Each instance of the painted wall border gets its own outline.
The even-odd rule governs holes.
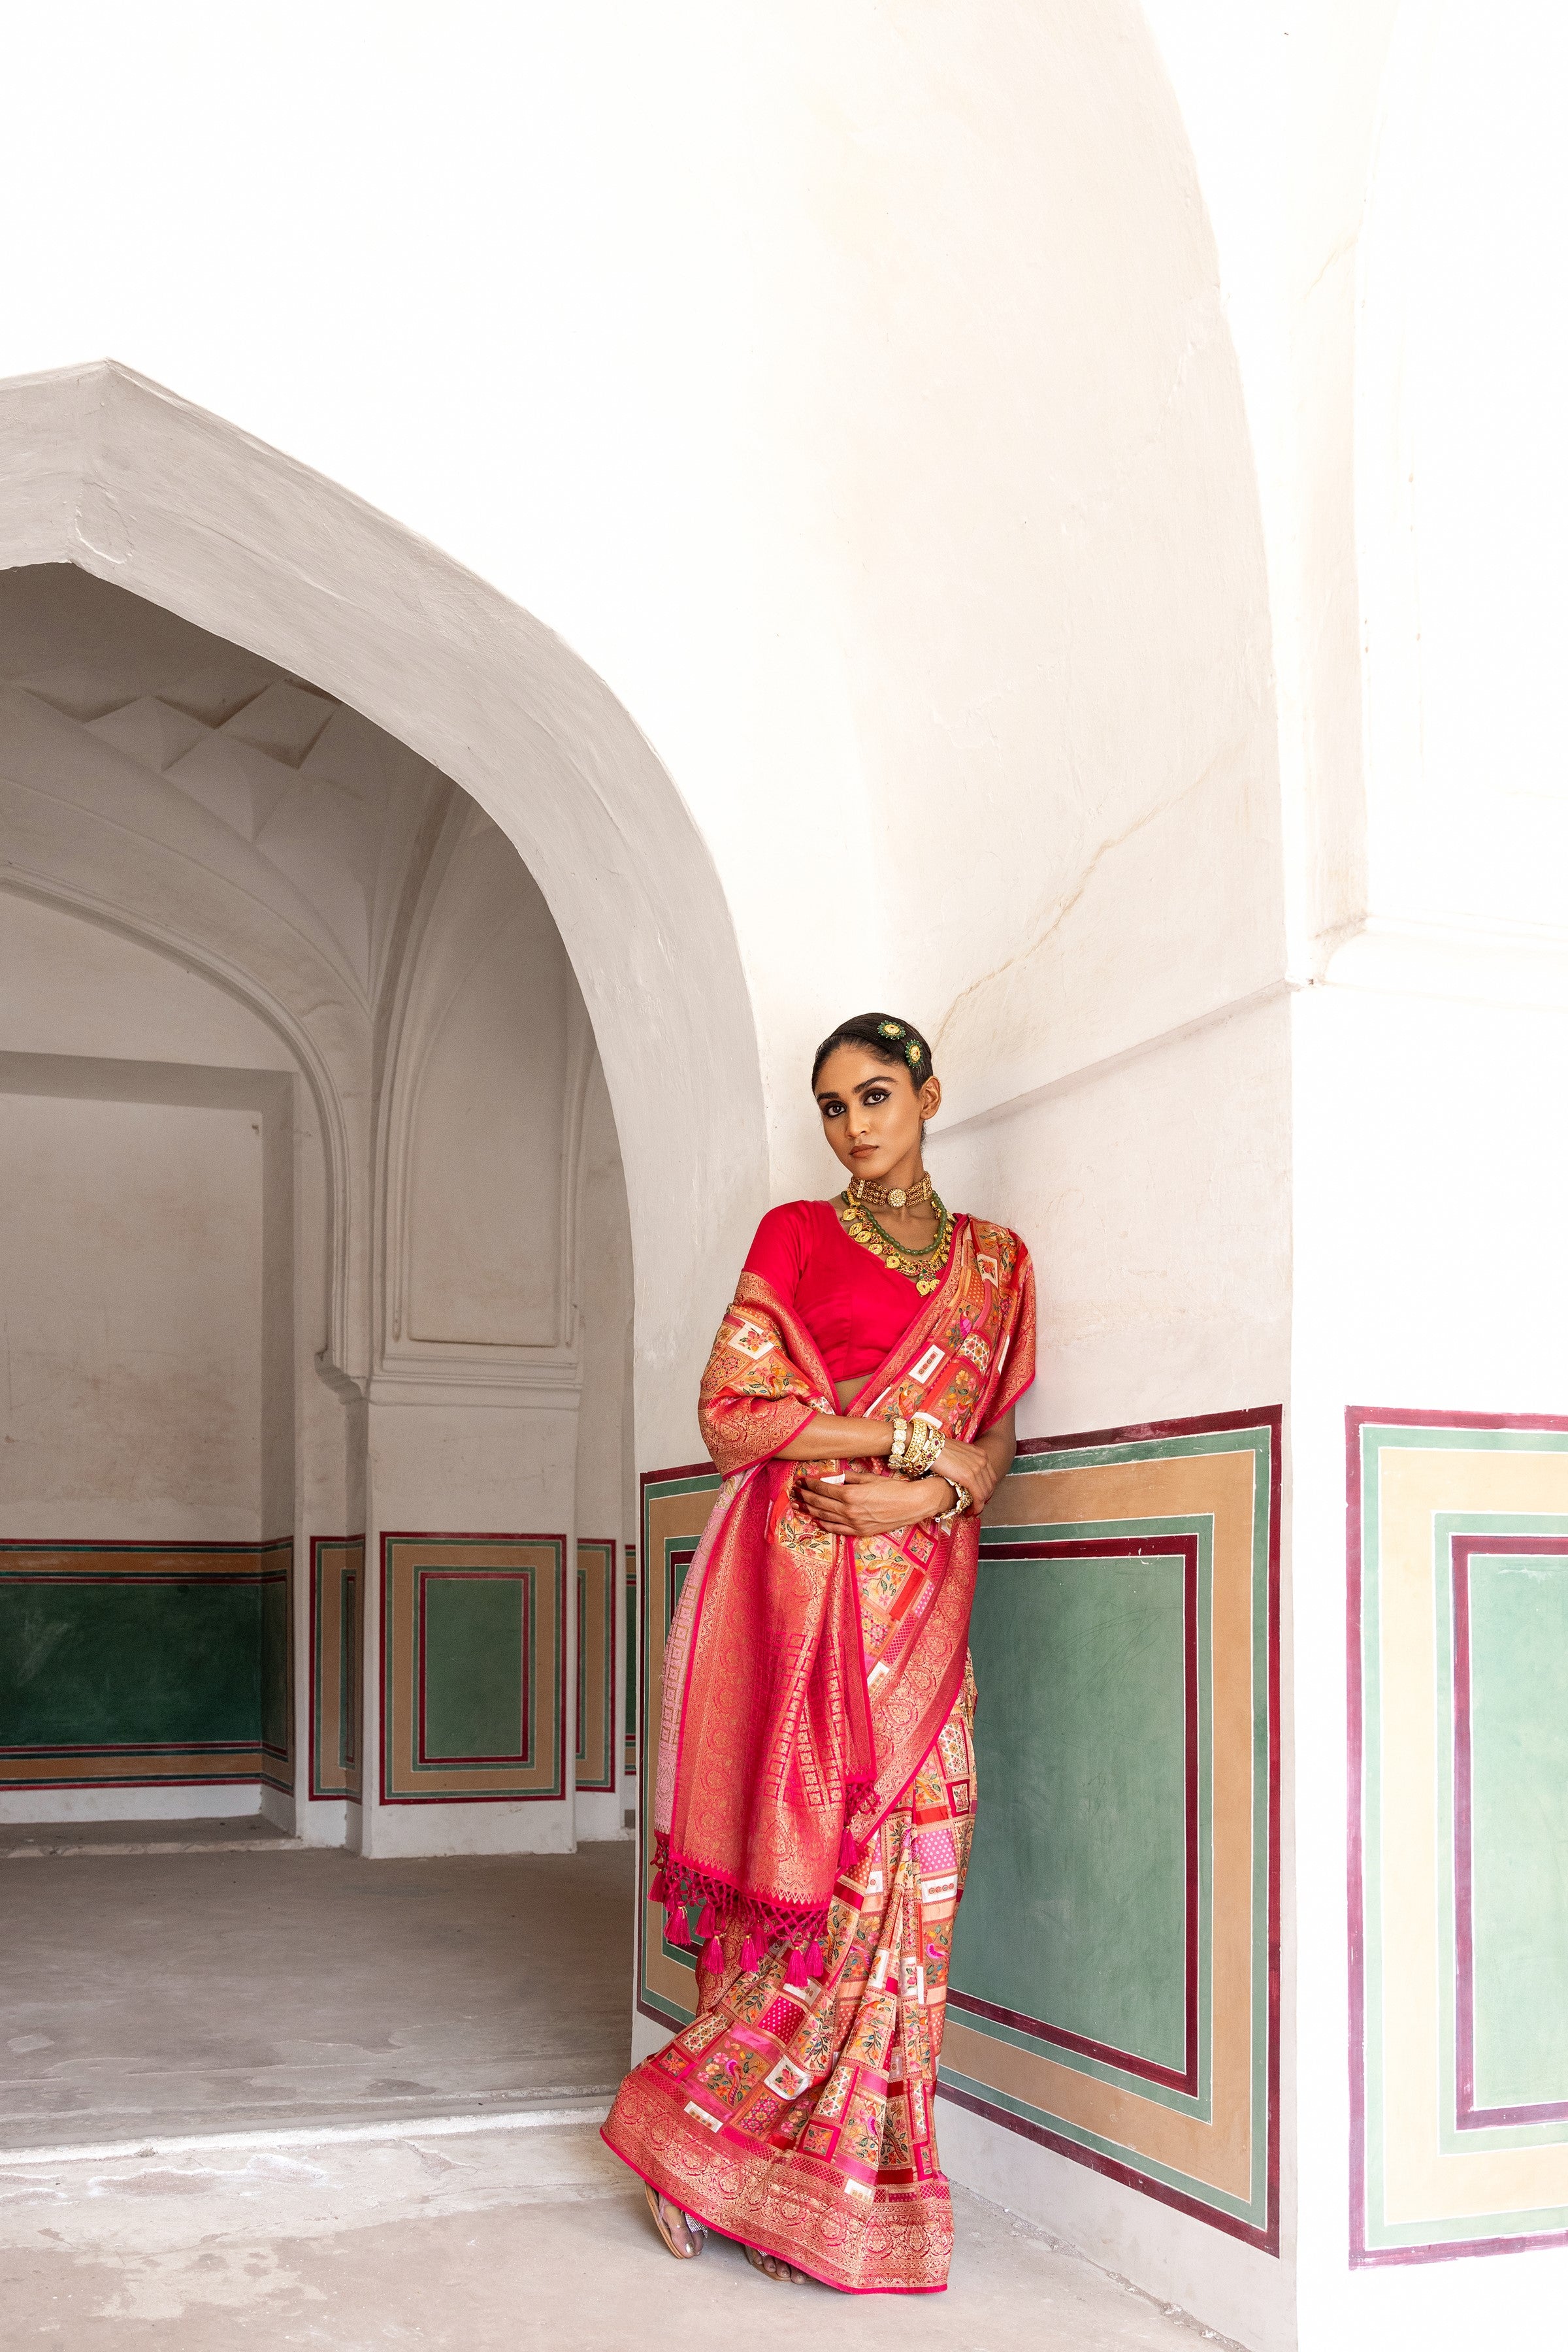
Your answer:
[[[1366,1578],[1364,1433],[1370,1427],[1430,1432],[1436,1440],[1444,1431],[1568,1436],[1568,1416],[1546,1413],[1489,1412],[1434,1408],[1349,1406],[1345,1411],[1347,1768],[1346,1868],[1349,1995],[1348,2063],[1350,2100],[1349,2258],[1352,2269],[1400,2267],[1568,2244],[1568,2227],[1390,2245],[1372,2245],[1367,2231],[1368,2132],[1368,2030],[1366,1843],[1368,1696],[1364,1657]],[[1502,1547],[1489,1535],[1476,1549],[1497,1550]]]
[[[264,1697],[256,1739],[0,1745],[0,1787],[16,1791],[261,1784],[292,1797],[296,1714],[293,1626],[293,1539],[281,1537],[258,1541],[136,1541],[0,1539],[0,1570],[12,1555],[30,1554],[57,1564],[35,1570],[26,1581],[74,1585],[174,1585],[195,1582],[281,1588],[283,1601],[282,1637],[284,1738],[282,1745],[267,1738]],[[114,1570],[67,1564],[77,1556],[166,1560],[169,1566]],[[234,1567],[198,1574],[193,1564],[198,1559],[233,1559]],[[5,1768],[28,1762],[75,1768],[21,1775]],[[94,1759],[104,1759],[105,1769],[84,1769]]]
[[[363,1802],[363,1655],[365,1605],[365,1539],[362,1534],[349,1537],[318,1537],[310,1538],[309,1581],[310,1746],[307,1792],[310,1801]],[[340,1562],[339,1572],[343,1584],[353,1584],[355,1598],[352,1623],[342,1623],[341,1589],[337,1607],[329,1612],[323,1606],[322,1581],[327,1570],[324,1556],[334,1552],[353,1555],[357,1550],[358,1559]],[[328,1769],[343,1775],[341,1785],[324,1786],[323,1761],[327,1714],[342,1708],[346,1695],[346,1720],[338,1727],[347,1755]],[[325,1618],[331,1615],[340,1635],[339,1679],[341,1695],[334,1709],[323,1706],[327,1668],[322,1654]],[[347,1691],[341,1693],[345,1665]]]
[[[1262,1973],[1266,1981],[1263,2061],[1263,2218],[1258,2223],[1223,2210],[1104,2147],[1089,2147],[963,2084],[939,2078],[938,2094],[979,2116],[1276,2257],[1279,2252],[1280,1916],[1280,1561],[1283,1407],[1273,1405],[1209,1415],[1190,1416],[1028,1440],[1021,1443],[1010,1478],[1057,1454],[1104,1451],[1109,1458],[1119,1449],[1177,1440],[1267,1432],[1269,1481],[1264,1570],[1263,1678],[1267,1723],[1264,1779],[1268,1818],[1263,1847],[1265,1945]]]
[[[653,1845],[653,1783],[658,1763],[659,1717],[651,1705],[650,1629],[655,1591],[665,1591],[663,1565],[656,1578],[650,1517],[654,1502],[663,1494],[673,1499],[694,1496],[705,1499],[704,1519],[721,1484],[721,1475],[710,1460],[643,1473],[639,1476],[639,1559],[640,1587],[638,1665],[641,1766],[637,1801],[637,1919],[635,2002],[637,2012],[668,2032],[676,2031],[695,2014],[695,2000],[686,2006],[659,1993],[649,1984],[649,1955],[656,1949],[660,1962],[696,1980],[692,1953],[668,1944],[664,1933],[663,1914],[658,1912],[657,1942],[650,1937],[647,1860]],[[700,1530],[670,1538],[662,1549],[691,1556],[700,1538]],[[670,1613],[668,1596],[665,1594],[665,1623],[660,1629],[660,1649]]]
[[[986,1542],[984,1559],[1180,1558],[1183,1570],[1184,1619],[1184,1877],[1185,1902],[1184,2003],[1184,2063],[1181,2071],[968,1993],[948,1982],[947,2006],[1010,2027],[1036,2040],[1082,2055],[1196,2099],[1199,2093],[1199,1933],[1200,1929],[1198,1625],[1199,1539],[1194,1534],[1164,1537],[1079,1538],[1046,1542]]]
[[[568,1723],[566,1672],[567,1540],[561,1533],[384,1529],[380,1537],[378,1674],[381,1721],[378,1747],[378,1800],[383,1806],[565,1801],[568,1794],[565,1748]],[[550,1786],[534,1789],[447,1789],[391,1794],[395,1710],[390,1698],[390,1678],[394,1663],[391,1594],[394,1545],[407,1544],[488,1549],[532,1546],[553,1552],[552,1581],[555,1619],[555,1657],[551,1673],[553,1720],[550,1729],[553,1768]],[[410,1700],[414,1723],[421,1719],[420,1694],[416,1691]]]
[[[1478,2106],[1475,2102],[1474,1857],[1472,1808],[1473,1779],[1469,1565],[1472,1557],[1551,1558],[1560,1561],[1568,1556],[1568,1536],[1494,1533],[1451,1535],[1449,1540],[1454,1639],[1453,1707],[1454,1762],[1453,1812],[1456,1975],[1456,2125],[1460,2132],[1568,2121],[1568,2098],[1497,2107]]]
[[[574,1594],[577,1612],[577,1685],[574,1698],[573,1724],[577,1790],[584,1793],[614,1793],[617,1784],[617,1746],[623,1734],[617,1717],[621,1696],[617,1683],[619,1619],[625,1607],[616,1538],[576,1538]],[[591,1568],[584,1560],[584,1553],[602,1555],[604,1619],[602,1692],[597,1704],[603,1710],[604,1731],[600,1759],[586,1757],[587,1727],[595,1710],[587,1689],[588,1659],[593,1646],[588,1639]]]

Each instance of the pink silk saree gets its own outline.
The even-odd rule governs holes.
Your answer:
[[[946,2284],[951,2206],[936,2157],[931,2115],[951,1935],[972,1835],[974,1784],[967,1631],[979,1550],[973,1516],[848,1541],[827,1535],[795,1499],[795,1464],[773,1457],[813,1412],[839,1410],[810,1334],[766,1283],[747,1274],[718,1335],[701,1390],[702,1433],[725,1479],[687,1580],[667,1649],[657,1795],[654,1897],[667,1904],[670,1940],[700,1943],[698,2019],[625,2081],[603,2134],[615,2152],[688,2211],[845,2291],[931,2291]],[[849,1409],[868,1418],[929,1412],[952,1434],[968,1438],[1004,1414],[1034,1377],[1034,1294],[1027,1253],[1006,1228],[960,1219],[945,1277]]]

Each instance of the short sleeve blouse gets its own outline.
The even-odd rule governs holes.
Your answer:
[[[807,1326],[834,1382],[868,1378],[893,1348],[924,1303],[913,1281],[883,1263],[848,1235],[830,1201],[803,1200],[778,1206],[762,1218],[744,1270],[763,1276]]]

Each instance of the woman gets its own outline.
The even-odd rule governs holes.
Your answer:
[[[700,2252],[709,2225],[738,2240],[771,2279],[813,2277],[848,2292],[931,2291],[945,2286],[952,2239],[950,2194],[937,2163],[932,2113],[952,1929],[973,1830],[974,1775],[967,1632],[978,1553],[978,1516],[1014,1457],[1014,1405],[1034,1373],[1034,1285],[1025,1245],[1007,1229],[947,1212],[922,1168],[922,1131],[942,1101],[926,1040],[907,1023],[875,1013],[843,1023],[817,1051],[812,1084],[828,1142],[852,1181],[835,1202],[795,1202],[763,1217],[701,1384],[700,1427],[723,1483],[687,1580],[666,1652],[652,1898],[665,1904],[670,1941],[698,1945],[699,2017],[622,2084],[604,2137],[642,2176],[664,2243],[681,2259]]]

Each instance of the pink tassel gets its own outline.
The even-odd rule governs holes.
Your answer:
[[[808,1978],[821,1980],[826,1975],[825,1955],[820,1942],[814,1938],[805,1954],[805,1968]]]
[[[690,1940],[688,1918],[684,1906],[671,1905],[667,1913],[666,1936],[671,1944],[680,1948],[689,1948]]]
[[[742,1943],[741,1958],[742,1969],[748,1973],[755,1972],[761,1966],[762,1953],[754,1937],[748,1932]]]
[[[665,1872],[661,1867],[656,1874],[649,1889],[649,1900],[655,1904],[665,1905],[670,1900],[670,1894]]]
[[[847,1871],[853,1868],[858,1858],[858,1849],[849,1827],[847,1823],[842,1832],[839,1853],[839,1871]]]
[[[803,1989],[808,1980],[802,1955],[799,1950],[792,1948],[789,1954],[785,1973],[785,1982],[793,1989]]]
[[[717,1936],[713,1936],[706,1943],[702,1957],[702,1966],[710,1975],[719,1975],[722,1973],[724,1959],[722,1946]]]
[[[704,1938],[715,1937],[717,1933],[717,1925],[711,1902],[705,1902],[698,1924],[698,1934]]]

